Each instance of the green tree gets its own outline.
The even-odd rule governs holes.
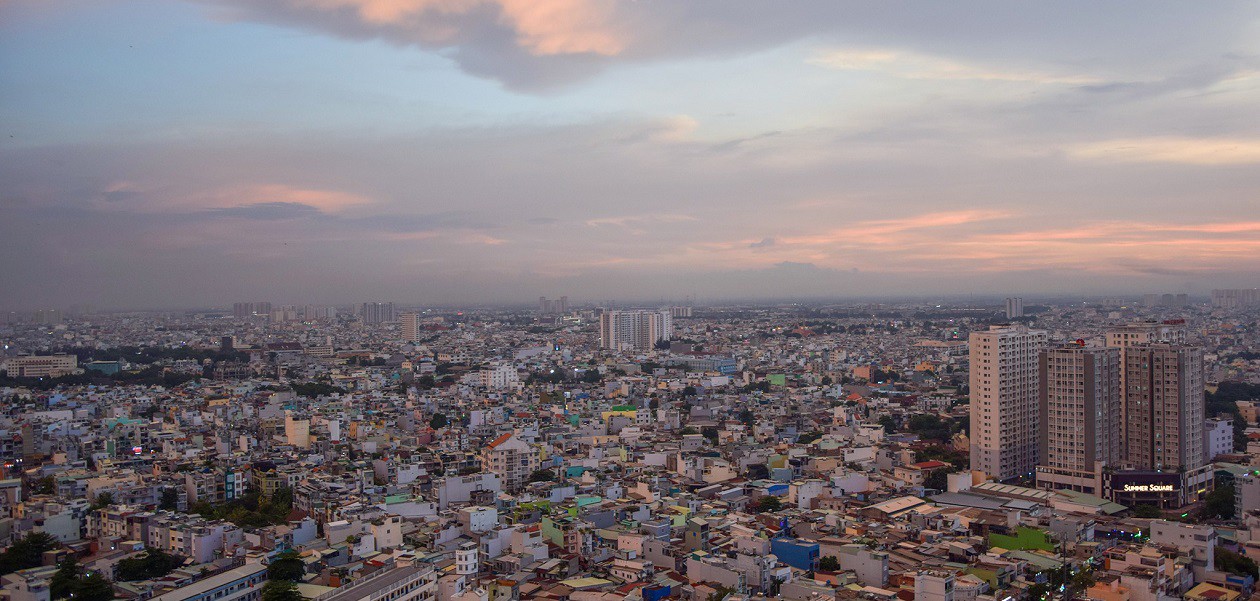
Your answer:
[[[49,589],[51,599],[60,599],[69,597],[80,575],[80,567],[75,556],[70,554],[60,565],[50,580]]]
[[[1251,576],[1254,578],[1260,578],[1260,569],[1255,561],[1247,557],[1218,546],[1215,550],[1215,566],[1218,570],[1243,576]]]
[[[938,469],[929,473],[928,477],[924,480],[924,487],[939,490],[946,490],[948,486],[948,473],[946,469]]]
[[[723,601],[726,597],[735,593],[735,589],[721,585],[715,586],[715,592],[710,594],[707,599],[707,601]]]
[[[430,427],[436,430],[446,427],[449,422],[448,417],[441,413],[435,413],[431,418],[429,422]]]
[[[718,443],[719,433],[716,427],[710,426],[706,426],[701,429],[701,433],[711,444],[716,446]]]
[[[699,433],[694,427],[688,426],[679,430],[679,434],[680,436],[696,434]]]
[[[840,567],[837,557],[828,555],[820,558],[818,565],[818,571],[833,572],[839,571]]]
[[[555,481],[556,475],[551,469],[542,468],[544,469],[539,469],[532,472],[528,479],[528,482],[550,482]]]
[[[114,598],[114,591],[111,583],[97,571],[85,577],[77,580],[72,589],[73,598],[77,601],[108,601]]]
[[[782,507],[782,502],[778,496],[767,495],[758,499],[753,509],[758,513],[767,513],[779,511]]]
[[[0,574],[6,574],[15,571],[39,566],[43,564],[43,554],[48,551],[59,548],[60,544],[57,539],[44,532],[33,532],[28,534],[14,543],[0,555]]]
[[[56,494],[56,480],[52,475],[43,477],[36,481],[33,487],[34,494],[41,495],[51,495]]]
[[[112,493],[107,492],[99,493],[91,505],[91,509],[101,509],[112,505],[114,501]]]
[[[1132,508],[1132,516],[1138,518],[1158,518],[1162,517],[1162,513],[1158,507],[1148,504],[1141,504]]]
[[[176,511],[178,507],[178,501],[179,495],[176,489],[169,487],[162,488],[162,491],[158,507],[162,510],[172,511]]]
[[[305,565],[299,553],[293,550],[287,550],[277,555],[268,565],[267,572],[269,580],[281,580],[293,582],[299,582],[305,574]]]
[[[1201,517],[1204,519],[1233,519],[1235,512],[1235,490],[1234,486],[1230,485],[1217,488],[1211,492],[1206,496]]]
[[[122,581],[130,581],[145,580],[162,577],[168,574],[185,563],[185,558],[169,554],[159,549],[149,547],[141,555],[120,560],[115,567],[115,579]]]
[[[884,427],[885,433],[891,434],[896,432],[898,428],[896,419],[889,415],[882,415],[876,422]]]
[[[271,580],[266,583],[262,589],[261,598],[262,601],[305,601],[293,582],[285,580]]]

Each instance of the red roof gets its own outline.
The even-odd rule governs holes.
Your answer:
[[[937,469],[951,466],[948,463],[937,460],[932,460],[914,464],[910,466],[921,470],[928,470]]]
[[[493,449],[502,444],[512,437],[514,433],[507,433],[502,435],[487,445],[487,448]]]

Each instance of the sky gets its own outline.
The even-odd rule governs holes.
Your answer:
[[[1110,295],[1260,286],[1260,4],[1252,2],[890,2],[703,0],[0,0],[0,309],[90,305],[102,308],[205,307],[251,300],[291,303],[391,301],[407,304],[528,303],[540,296],[617,302],[912,295]]]

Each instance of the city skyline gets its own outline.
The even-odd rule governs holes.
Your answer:
[[[834,298],[979,294],[996,296],[1093,295],[1163,291],[1204,296],[1213,288],[1254,288],[1259,281],[1260,126],[1253,115],[1260,92],[1260,9],[1251,3],[1144,4],[1140,20],[1123,7],[1063,3],[1039,7],[971,1],[930,8],[917,4],[800,3],[791,12],[767,2],[660,4],[571,0],[438,3],[424,0],[302,0],[263,4],[230,0],[0,3],[0,247],[4,253],[0,307],[16,309],[84,303],[104,308],[227,305],[251,297],[333,304],[373,298],[431,304],[522,303],[563,292],[576,299],[737,298]]]

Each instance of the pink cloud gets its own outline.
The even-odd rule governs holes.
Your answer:
[[[499,23],[513,30],[518,45],[537,56],[589,53],[607,56],[617,55],[625,48],[626,40],[612,25],[613,3],[608,0],[287,0],[290,7],[328,12],[350,10],[367,25],[410,28],[429,42],[440,43],[454,38],[459,29],[453,25],[437,25],[433,17],[463,16],[487,7],[495,8],[499,14]]]

